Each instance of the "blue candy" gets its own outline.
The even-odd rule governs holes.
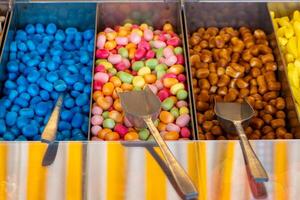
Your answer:
[[[29,82],[34,83],[38,80],[40,76],[40,72],[35,70],[32,71],[28,74],[27,79]]]
[[[8,112],[6,115],[5,120],[7,125],[9,126],[13,126],[15,124],[17,117],[17,113],[15,112]]]
[[[35,109],[35,113],[39,116],[45,116],[47,114],[48,110],[48,108],[47,103],[43,102],[38,102],[40,103],[37,103],[34,109]]]
[[[4,120],[2,119],[0,119],[0,135],[3,135],[6,131],[6,124]]]
[[[62,120],[66,121],[70,121],[72,119],[73,115],[74,114],[70,111],[68,110],[64,110],[61,112],[61,116],[60,116]]]
[[[43,78],[42,77],[39,81],[39,86],[45,90],[49,92],[51,92],[53,89],[53,84],[49,82]]]
[[[91,89],[90,85],[86,85],[84,88],[84,93],[89,94],[91,93]]]
[[[0,106],[0,113],[0,118],[4,118],[6,113],[6,107],[5,106]],[[0,105],[3,103],[1,102],[0,102]]]
[[[69,85],[73,85],[75,83],[79,80],[79,75],[77,74],[71,74],[73,75],[66,76],[63,78],[65,82]]]
[[[38,85],[34,84],[31,84],[29,85],[27,90],[29,94],[33,97],[39,94],[39,89]]]
[[[7,63],[7,68],[8,72],[18,72],[19,66],[17,61],[11,61]]]
[[[70,28],[66,28],[65,33],[69,35],[72,35],[77,33],[77,28],[73,27],[68,27]]]
[[[11,111],[18,112],[19,112],[20,108],[21,110],[20,106],[16,105],[14,105],[11,107]]]
[[[50,34],[51,35],[52,35],[56,32],[57,28],[55,24],[53,23],[51,23],[47,25],[46,29],[46,33]]]
[[[3,135],[3,139],[6,141],[13,141],[15,137],[14,138],[14,134],[10,133],[6,133]]]
[[[86,106],[85,104],[82,108],[82,110],[84,113],[88,113],[90,110],[90,106],[88,103]]]
[[[14,103],[17,105],[18,105],[22,107],[27,107],[29,104],[27,100],[23,98],[20,97],[20,98],[15,99]]]
[[[26,99],[28,102],[30,99],[30,95],[27,93],[21,93],[19,97]]]
[[[10,131],[14,136],[18,136],[21,132],[17,127],[12,127],[10,130]]]
[[[61,92],[65,91],[67,88],[67,87],[66,83],[62,80],[58,80],[54,82],[54,87],[56,91]]]
[[[17,120],[17,126],[20,130],[21,129],[25,126],[29,124],[30,120],[27,118],[23,116],[19,116]]]
[[[14,100],[18,95],[18,92],[15,90],[10,90],[8,97],[10,100]]]
[[[28,24],[25,28],[26,32],[29,34],[34,34],[35,33],[35,29],[34,25],[30,24]]]
[[[11,104],[11,101],[8,99],[3,99],[2,105],[4,105],[4,107],[9,108]]]
[[[39,62],[39,60],[34,58],[33,58],[26,63],[28,67],[33,67],[38,66]]]
[[[76,113],[72,119],[71,123],[72,125],[72,127],[76,128],[80,128],[83,122],[83,117],[80,113]]]
[[[19,135],[17,139],[16,137],[16,141],[27,141],[26,137],[25,137],[22,135],[20,135],[20,137]]]
[[[69,97],[65,97],[64,102],[64,106],[67,108],[72,108],[75,104],[75,100],[74,102],[73,98]]]
[[[16,41],[12,41],[10,45],[10,51],[13,52],[17,52],[17,42]]]
[[[29,124],[27,125],[22,128],[22,132],[25,137],[32,137],[38,134],[38,127],[35,126],[31,124]]]
[[[21,42],[17,44],[17,46],[20,51],[26,52],[28,49],[25,43]]]
[[[46,79],[50,82],[56,82],[54,81],[58,80],[59,76],[58,75],[55,71],[53,71],[49,72],[46,76]]]
[[[84,30],[83,36],[85,40],[89,40],[93,38],[94,36],[94,30],[90,29],[85,31]]]
[[[27,90],[27,85],[19,85],[17,89],[18,92],[21,93]]]
[[[61,131],[66,130],[70,130],[72,128],[70,124],[70,123],[64,121],[60,121],[58,125],[58,130]]]
[[[27,46],[30,51],[32,51],[36,49],[36,47],[33,41],[31,40],[27,40],[26,43]]]
[[[74,90],[81,91],[83,90],[85,85],[81,82],[78,82],[73,85]]]
[[[13,89],[17,88],[17,87],[16,83],[10,80],[7,80],[5,83],[5,87],[8,89]]]
[[[39,135],[35,135],[33,138],[34,141],[40,141],[41,140],[41,136]]]
[[[21,117],[22,116],[27,118],[31,118],[34,117],[34,110],[31,108],[24,108],[19,111]]]
[[[27,85],[28,83],[27,79],[22,75],[18,77],[17,82],[19,85]]]
[[[35,26],[36,32],[39,33],[44,33],[44,25],[40,23],[37,23]]]
[[[84,106],[82,105],[88,104],[89,98],[86,94],[82,93],[84,94],[80,94],[76,99],[76,105],[80,106]]]
[[[42,101],[41,97],[40,96],[36,96],[32,98],[30,102],[31,105],[35,105],[41,101]]]
[[[40,93],[40,98],[41,96],[42,100],[46,101],[49,100],[50,96],[48,92],[45,90],[41,90]]]
[[[77,91],[71,91],[71,96],[75,98],[77,98],[81,93]]]
[[[70,130],[64,130],[60,132],[62,133],[61,134],[65,137],[63,138],[70,139],[71,135],[71,134]]]
[[[65,35],[64,31],[60,30],[58,30],[55,35],[55,39],[58,41],[64,41],[65,39]]]
[[[53,100],[57,100],[59,96],[59,93],[57,92],[51,92],[51,97]]]

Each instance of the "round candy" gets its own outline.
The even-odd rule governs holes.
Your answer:
[[[110,119],[111,118],[106,118],[103,122],[103,127],[106,128],[113,129],[115,127],[115,123],[114,120]]]

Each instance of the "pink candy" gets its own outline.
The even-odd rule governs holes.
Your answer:
[[[179,74],[177,77],[178,81],[184,83],[186,80],[186,78],[184,74]]]
[[[112,28],[106,27],[108,28],[105,28],[104,32],[107,33],[111,32],[115,32]]]
[[[123,58],[122,61],[126,67],[127,68],[129,68],[131,64],[130,65],[130,61],[126,58]]]
[[[97,125],[96,126],[92,126],[91,130],[92,134],[93,135],[97,136],[99,131],[103,130],[102,129],[102,127]]]
[[[117,124],[114,128],[114,131],[118,133],[120,133],[118,134],[122,137],[124,137],[127,132],[128,132],[128,128],[121,124]]]
[[[144,38],[147,42],[148,41],[152,40],[153,36],[153,32],[151,30],[147,29],[145,30],[144,31]]]
[[[103,121],[103,117],[100,115],[94,115],[91,119],[92,126],[93,125],[101,125]]]
[[[109,55],[109,51],[105,49],[97,49],[96,52],[96,58],[99,59],[104,59],[108,57]]]
[[[94,79],[94,80],[98,81],[104,84],[104,83],[108,82],[109,78],[109,75],[106,73],[101,72],[97,72],[96,74],[95,72]]]
[[[92,114],[97,115],[101,115],[103,112],[102,108],[98,106],[93,106],[92,110]]]
[[[167,47],[163,49],[163,54],[165,58],[169,58],[170,56],[174,55],[173,50],[171,48]]]
[[[115,40],[118,45],[127,45],[128,43],[128,38],[126,37],[116,37]]]
[[[154,85],[148,85],[148,86],[154,94],[157,94],[158,90],[156,86]]]
[[[179,109],[180,108],[184,106],[186,107],[188,105],[186,101],[180,100],[182,101],[177,101],[176,105]]]
[[[155,56],[155,52],[151,50],[149,50],[146,54],[146,59],[154,58]]]
[[[177,60],[176,64],[180,64],[183,65],[184,63],[184,56],[181,54],[177,54],[179,55],[176,55]]]
[[[108,58],[108,60],[110,63],[115,65],[116,64],[120,63],[122,60],[122,59],[121,55],[117,54],[111,54]]]
[[[98,34],[97,41],[97,48],[99,49],[103,49],[106,41],[106,36],[101,34],[99,36]]]
[[[151,48],[148,42],[147,42],[143,40],[138,44],[138,48],[143,48],[148,51],[148,50],[152,49]]]
[[[95,136],[93,136],[92,139],[92,141],[103,141],[103,140]]]
[[[173,123],[169,123],[168,125],[167,123],[166,130],[169,131],[174,131],[179,133],[180,131],[180,127]]]
[[[99,81],[97,81],[95,80],[93,84],[93,87],[95,91],[101,90],[103,85],[104,84]]]
[[[166,73],[163,77],[162,79],[169,78],[177,78],[176,74],[168,73]]]
[[[177,47],[180,43],[180,39],[179,38],[175,36],[176,37],[173,37],[167,41],[167,44],[172,46]]]
[[[119,71],[123,71],[127,69],[127,68],[124,62],[122,62],[118,63],[116,66],[115,64],[115,68]]]
[[[132,32],[129,37],[129,39],[132,43],[136,44],[140,43],[141,39],[141,37],[138,33],[134,32]]]
[[[170,95],[169,91],[168,90],[164,88],[165,89],[160,90],[157,94],[157,95],[161,101],[162,101],[169,97]]]
[[[142,59],[145,55],[146,54],[146,50],[144,48],[140,48],[136,50],[135,55],[135,59],[138,60]]]
[[[157,40],[152,43],[155,49],[156,48],[162,48],[166,46],[166,43],[162,41]]]
[[[176,64],[177,60],[177,57],[174,55],[171,56],[167,58],[166,58],[164,63],[169,66],[171,66],[175,64]]]
[[[180,126],[178,127],[183,127],[187,126],[190,120],[190,116],[187,114],[182,114],[184,115],[180,115],[176,120],[176,125]]]
[[[187,127],[183,127],[180,132],[180,135],[184,138],[189,138],[191,134],[188,128]]]
[[[163,84],[161,80],[156,80],[155,84],[158,90],[160,90],[164,88]]]
[[[100,72],[104,72],[105,74],[106,70],[104,66],[100,64],[101,65],[96,66],[95,69],[95,73]]]

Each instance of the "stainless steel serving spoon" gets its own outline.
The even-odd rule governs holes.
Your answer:
[[[196,188],[188,175],[182,167],[178,162],[162,138],[160,134],[155,126],[153,122],[158,116],[161,108],[161,103],[157,96],[152,92],[150,88],[146,86],[144,90],[140,91],[120,92],[118,94],[120,98],[122,107],[128,120],[137,128],[148,127],[153,136],[155,140],[159,146],[163,154],[172,175],[174,179],[177,184],[180,191],[185,199],[193,199],[198,196],[198,192]]]
[[[215,100],[215,105],[214,110],[217,116],[218,120],[225,131],[232,134],[238,134],[240,141],[240,143],[245,161],[249,169],[251,175],[256,182],[268,182],[268,176],[264,168],[255,153],[251,146],[244,131],[243,127],[248,126],[252,117],[254,116],[255,112],[251,105],[246,101],[242,103],[224,102],[216,102]]]

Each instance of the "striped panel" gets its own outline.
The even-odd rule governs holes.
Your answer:
[[[166,176],[157,162],[149,152],[147,150],[146,155],[146,179],[145,183],[146,189],[145,188],[146,196],[146,200],[162,200],[166,199]],[[159,155],[162,160],[163,158],[161,151],[157,148],[154,148],[154,152],[155,151],[157,155]]]
[[[288,163],[287,154],[287,144],[283,142],[278,142],[274,144],[274,199],[277,200],[288,200],[289,198],[288,190],[289,184],[287,178]]]
[[[33,143],[29,143],[28,151],[28,155],[27,184],[27,199],[34,200],[42,200],[46,199],[46,184],[47,168],[43,167],[42,164],[42,160],[47,147],[47,145],[42,143],[38,143],[32,142]]]
[[[126,153],[125,149],[121,144],[117,142],[116,143],[112,142],[114,143],[107,143],[107,174],[107,178],[106,199],[109,200],[121,200],[125,198],[126,184]]]
[[[6,200],[7,186],[8,182],[7,181],[7,163],[8,145],[6,144],[2,144],[4,143],[0,144],[0,178],[0,199],[2,200]]]
[[[68,144],[68,149],[67,153],[68,157],[66,161],[66,171],[67,169],[66,176],[66,188],[65,199],[68,200],[79,200],[83,199],[82,184],[82,178],[83,172],[82,167],[83,163],[83,144],[80,142],[72,142]]]

